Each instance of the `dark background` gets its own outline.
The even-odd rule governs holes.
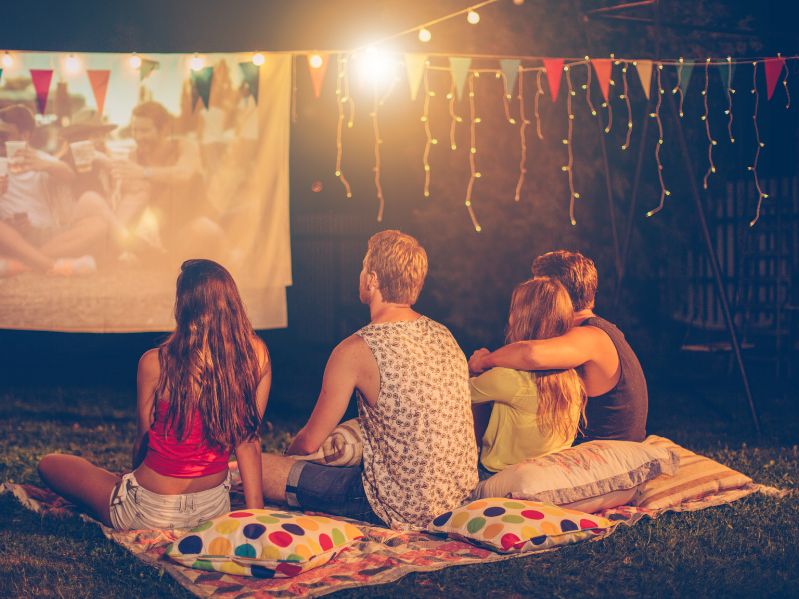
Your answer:
[[[431,198],[422,198],[422,97],[411,103],[404,75],[380,111],[386,215],[377,224],[373,174],[373,138],[368,94],[356,97],[356,126],[344,138],[344,171],[354,187],[349,201],[335,177],[335,60],[331,61],[320,100],[313,97],[304,57],[296,58],[296,118],[291,131],[291,186],[293,287],[288,290],[289,327],[285,330],[261,332],[272,350],[276,385],[270,409],[292,410],[279,399],[289,388],[304,408],[314,399],[326,354],[336,342],[367,322],[368,311],[357,303],[357,275],[369,235],[383,228],[400,228],[417,236],[429,252],[430,274],[417,309],[450,326],[465,351],[500,344],[512,286],[528,276],[530,262],[538,253],[562,247],[581,250],[595,259],[601,275],[597,311],[618,321],[639,353],[651,382],[710,374],[737,385],[735,375],[727,376],[727,358],[688,357],[678,351],[689,330],[671,318],[683,303],[690,282],[681,276],[686,255],[703,251],[675,132],[674,116],[664,103],[664,174],[672,191],[666,210],[649,220],[643,216],[659,199],[651,122],[628,266],[618,305],[614,305],[617,279],[598,128],[583,99],[584,69],[575,69],[575,180],[581,195],[574,228],[567,222],[568,191],[560,165],[565,163],[565,80],[556,104],[546,95],[541,107],[543,143],[528,129],[528,181],[519,204],[512,200],[518,173],[518,128],[508,125],[503,115],[501,83],[485,76],[478,83],[478,113],[483,119],[478,134],[480,180],[473,201],[484,231],[474,233],[462,204],[468,174],[466,125],[459,126],[457,153],[448,148],[447,74],[434,72],[429,79],[439,98],[431,104],[431,127],[441,143],[433,149]],[[98,2],[5,3],[0,20],[0,45],[16,50],[123,52],[172,52],[348,50],[468,5],[451,0],[437,2],[328,0],[194,2],[141,0],[134,3]],[[481,10],[482,23],[472,28],[460,17],[432,28],[434,41],[423,47],[412,34],[391,42],[391,50],[552,56],[616,56],[657,58],[655,28],[643,21],[656,15],[651,5],[626,13],[632,20],[613,20],[585,14],[610,2],[527,0],[521,7],[507,0]],[[795,2],[737,2],[672,0],[660,2],[662,58],[791,55],[797,53],[799,8]],[[0,330],[0,374],[4,385],[73,385],[134,386],[137,356],[164,337],[156,334],[69,334]],[[741,64],[735,73],[735,145],[726,144],[726,99],[715,70],[710,81],[711,123],[719,145],[714,154],[718,170],[703,198],[707,206],[726,193],[727,185],[752,180],[746,169],[753,156],[751,67]],[[797,176],[797,119],[799,71],[792,62],[789,81],[797,105],[786,111],[780,84],[772,102],[766,102],[762,65],[759,72],[761,137],[768,142],[761,157],[759,176],[766,180]],[[629,73],[634,126],[632,149],[621,153],[625,116],[624,101],[612,99],[616,127],[606,139],[617,227],[623,230],[646,101],[632,67]],[[696,66],[682,121],[698,179],[705,172],[707,147],[699,92],[705,80],[702,65]],[[750,362],[751,371],[772,377],[772,365]],[[529,75],[525,80],[528,117],[535,84]],[[674,86],[673,69],[665,69],[664,89]],[[468,115],[466,100],[458,104],[458,114]],[[488,60],[473,63],[494,68],[497,62]],[[446,58],[433,58],[433,64],[446,65]],[[594,102],[602,101],[594,81]],[[769,394],[768,383],[757,392]]]

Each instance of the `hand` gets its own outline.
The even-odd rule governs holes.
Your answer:
[[[488,369],[484,359],[491,353],[487,348],[480,348],[474,352],[469,359],[468,364],[470,374],[477,375]]]
[[[26,147],[17,151],[13,158],[14,170],[19,173],[23,173],[33,171],[43,171],[48,170],[49,162],[41,159],[36,151],[30,147]]]

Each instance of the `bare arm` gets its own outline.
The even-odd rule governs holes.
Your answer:
[[[358,382],[358,366],[363,363],[363,351],[366,345],[359,337],[351,336],[343,341],[333,350],[326,366],[319,398],[308,422],[299,432],[290,445],[286,453],[290,455],[305,455],[317,451],[324,441],[341,421]]]
[[[160,372],[160,367],[158,357],[158,348],[149,350],[143,354],[139,362],[137,376],[137,435],[132,454],[132,468],[136,469],[143,461],[147,450],[147,435],[153,423],[153,408],[154,394]]]
[[[171,166],[154,167],[149,167],[148,174],[151,181],[166,183],[185,183],[191,180],[197,174],[201,171],[201,161],[198,147],[193,143],[187,140],[181,140],[180,145],[180,155],[176,163]]]
[[[260,438],[256,433],[255,437],[236,446],[235,452],[242,480],[245,502],[248,509],[263,509],[262,467]],[[260,422],[263,417],[266,407],[271,384],[272,373],[268,353],[264,344],[259,340],[256,347],[258,352],[262,375],[256,391],[256,406]]]

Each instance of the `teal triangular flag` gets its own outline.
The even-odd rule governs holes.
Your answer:
[[[455,85],[457,98],[461,98],[463,89],[472,59],[467,57],[450,57],[449,60],[452,78]]]
[[[198,98],[202,100],[204,107],[208,109],[211,86],[213,75],[213,67],[209,66],[198,70],[192,70],[191,74],[192,90],[192,108],[196,107],[196,102]]]
[[[691,77],[695,62],[690,60],[686,60],[682,63],[677,65],[677,69],[679,86],[683,95],[685,95],[690,82]]]
[[[736,65],[733,63],[728,63],[726,64],[719,64],[718,67],[720,73],[722,85],[724,87],[725,91],[731,89],[731,82],[734,76],[735,68]]]
[[[242,72],[243,78],[256,104],[257,104],[258,99],[260,72],[260,67],[250,61],[238,63]]]
[[[505,91],[506,95],[511,95],[514,88],[519,71],[520,60],[512,59],[504,59],[500,61],[500,67],[505,76],[504,80],[505,82]]]

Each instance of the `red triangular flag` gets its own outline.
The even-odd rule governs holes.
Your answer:
[[[30,69],[32,82],[36,93],[37,108],[38,108],[40,114],[44,114],[47,102],[51,82],[53,74],[53,70]]]
[[[609,97],[609,86],[612,67],[612,59],[592,59],[592,63],[605,101],[607,102]]]
[[[310,76],[312,81],[315,98],[319,98],[321,93],[323,83],[328,64],[329,56],[326,54],[317,54],[321,59],[321,64],[318,68],[314,68],[311,64],[311,55],[306,56],[308,63]]]
[[[767,99],[771,99],[775,90],[777,82],[785,64],[785,60],[781,57],[765,59],[764,64],[767,87]]]
[[[100,116],[103,114],[104,104],[106,96],[110,74],[110,70],[87,70],[87,74],[91,85],[97,108],[97,112]]]
[[[553,103],[557,100],[563,69],[564,58],[549,58],[543,60],[551,95]]]

